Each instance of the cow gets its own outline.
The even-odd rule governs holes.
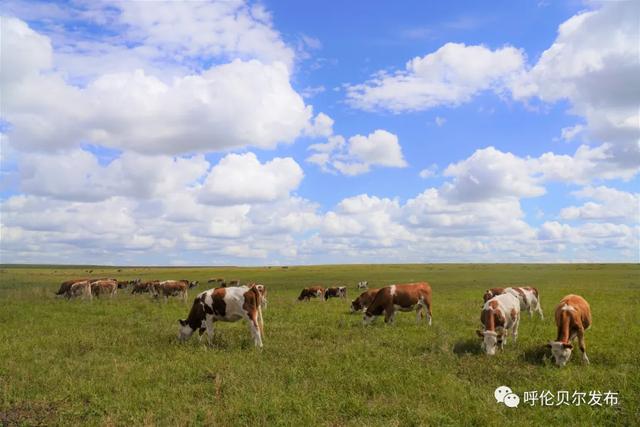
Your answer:
[[[580,349],[582,353],[582,360],[585,364],[589,364],[589,360],[586,353],[586,346],[584,338],[584,332],[591,327],[592,322],[590,306],[586,300],[580,296],[571,294],[563,297],[555,311],[555,319],[557,327],[557,336],[556,341],[550,341],[547,345],[552,351],[556,365],[561,367],[565,366],[571,356],[573,345],[571,342],[577,336]]]
[[[357,285],[357,289],[367,289],[368,287],[368,281],[359,281]]]
[[[222,283],[224,282],[224,278],[211,278],[207,280],[207,283],[211,284],[212,283]]]
[[[233,322],[243,319],[248,323],[256,347],[263,348],[262,338],[264,333],[262,313],[262,295],[256,286],[249,287],[243,286],[239,287],[215,288],[201,293],[195,298],[187,319],[179,320],[180,326],[177,339],[182,342],[190,338],[197,329],[201,337],[206,330],[209,345],[213,336],[213,323],[217,321]]]
[[[356,299],[352,301],[351,306],[351,312],[354,313],[359,311],[364,310],[370,305],[372,301],[379,289],[369,289],[359,295]]]
[[[182,298],[182,300],[186,302],[188,295],[188,290],[190,286],[190,282],[186,280],[165,280],[151,285],[150,290],[151,293],[154,298],[163,297],[167,301],[169,296],[177,296]]]
[[[178,281],[180,282],[184,282],[188,283],[188,289],[191,289],[198,286],[199,285],[199,281],[190,281],[186,279],[182,279]]]
[[[347,293],[346,287],[331,287],[333,288],[329,288],[325,289],[324,294],[324,299],[325,301],[332,297],[339,298],[346,298],[346,291]]]
[[[477,335],[484,339],[481,346],[487,355],[495,355],[497,346],[502,349],[506,343],[508,332],[511,331],[515,343],[517,341],[519,321],[520,319],[520,303],[517,297],[510,293],[505,293],[496,296],[487,301],[484,305],[482,310],[480,319],[483,326],[483,330],[476,330]]]
[[[134,286],[140,283],[141,283],[141,279],[137,278],[139,279],[120,281],[121,280],[117,281],[118,290],[119,289],[124,289],[128,288],[129,285],[133,285]]]
[[[70,290],[72,285],[75,283],[81,282],[89,280],[90,279],[84,278],[82,279],[74,279],[63,282],[60,286],[58,291],[54,295],[61,296],[67,296],[69,291]]]
[[[299,302],[304,300],[308,301],[312,298],[319,298],[323,296],[325,291],[323,287],[319,286],[312,286],[314,287],[304,288],[301,292],[301,293],[298,298]]]
[[[544,315],[541,308],[539,294],[537,288],[533,287],[510,287],[506,288],[493,288],[486,290],[483,299],[485,303],[490,299],[497,295],[500,295],[509,292],[519,299],[521,311],[527,311],[529,314],[530,319],[534,311],[538,313],[541,319],[544,320]]]
[[[118,281],[114,279],[99,279],[90,281],[91,292],[94,296],[98,297],[104,294],[108,295],[112,298],[115,296],[118,288]]]
[[[132,290],[132,294],[144,293],[148,293],[151,292],[151,287],[159,283],[158,279],[153,281],[151,281],[134,284]]]
[[[235,280],[231,280],[227,282],[226,281],[226,286],[229,287],[238,287],[241,285],[240,280],[236,279]]]
[[[77,297],[88,298],[90,301],[92,298],[91,285],[88,280],[74,282],[69,288],[66,293],[66,298],[69,299],[73,297]]]
[[[257,283],[246,284],[247,287],[251,287],[255,286],[258,291],[260,292],[261,298],[261,305],[262,309],[266,309],[267,307],[267,289],[264,285]]]
[[[364,325],[370,324],[376,316],[380,316],[384,311],[385,317],[385,323],[393,323],[395,319],[395,314],[397,310],[402,311],[416,311],[416,319],[419,324],[423,308],[426,312],[428,321],[428,325],[432,325],[431,300],[431,286],[426,282],[417,282],[419,283],[400,284],[396,284],[385,287],[378,291],[370,304],[365,311],[363,321]]]

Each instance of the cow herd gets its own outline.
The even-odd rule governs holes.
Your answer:
[[[201,340],[206,331],[209,344],[213,335],[213,323],[218,321],[231,322],[246,320],[256,347],[263,347],[264,327],[262,310],[267,308],[267,289],[263,284],[253,283],[241,286],[238,280],[226,282],[222,279],[210,279],[208,283],[216,283],[216,287],[199,293],[194,300],[186,319],[179,319],[178,341],[185,341],[198,331]],[[531,319],[535,312],[544,321],[538,290],[532,287],[505,287],[485,290],[480,318],[482,328],[475,331],[482,340],[479,347],[488,355],[495,355],[497,350],[505,347],[509,334],[516,342],[522,312],[528,312]],[[366,280],[357,284],[357,290],[365,289],[351,304],[351,313],[364,312],[363,324],[368,325],[378,316],[384,315],[384,323],[394,323],[396,312],[415,311],[418,324],[425,318],[428,325],[432,325],[432,288],[427,282],[394,284],[378,289],[369,289]],[[119,281],[115,279],[102,278],[98,279],[77,279],[63,282],[56,294],[68,298],[80,297],[89,299],[103,295],[114,297],[118,290],[132,286],[131,294],[148,293],[155,298],[175,296],[187,301],[188,290],[198,285],[198,281],[172,280],[142,282],[141,280]],[[557,340],[547,343],[558,366],[564,366],[570,358],[573,347],[572,341],[577,337],[583,362],[589,364],[583,333],[592,325],[590,305],[579,295],[566,295],[555,308],[555,320],[557,328]],[[347,298],[347,286],[325,288],[318,285],[304,288],[298,297],[298,301],[309,301],[313,298],[325,301],[331,298]]]

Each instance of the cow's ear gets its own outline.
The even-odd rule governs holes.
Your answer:
[[[185,326],[186,325],[186,321],[181,319],[179,319],[179,324],[180,322],[181,326]]]
[[[480,337],[484,338],[484,335],[482,331],[478,329],[477,331],[476,329],[476,334]]]
[[[573,347],[574,346],[570,343],[563,343],[563,348],[568,349],[572,349]]]

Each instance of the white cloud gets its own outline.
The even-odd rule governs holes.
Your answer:
[[[345,175],[356,175],[368,172],[372,166],[391,167],[403,168],[407,166],[397,136],[385,130],[377,130],[367,136],[359,135],[351,136],[347,142],[340,134],[329,137],[327,143],[309,145],[308,149],[315,152],[305,160],[318,165],[326,172],[339,172]]]
[[[584,125],[580,124],[575,125],[570,127],[566,127],[561,129],[561,138],[565,141],[571,141],[576,138],[576,136],[583,132],[584,130]]]
[[[315,137],[330,137],[333,133],[333,128],[334,120],[330,117],[324,113],[320,113],[316,115],[305,131],[308,136]]]
[[[0,16],[0,26],[2,29],[0,64],[2,71],[0,74],[0,81],[2,84],[3,93],[7,85],[26,76],[32,75],[41,69],[46,69],[51,67],[52,61],[52,48],[49,39],[35,32],[24,22],[16,18]]]
[[[427,179],[433,177],[437,175],[438,166],[435,164],[431,164],[428,168],[422,169],[419,173],[419,177],[425,179]]]
[[[299,165],[291,158],[277,158],[262,164],[252,152],[244,154],[230,154],[224,157],[216,166],[212,168],[204,182],[199,197],[202,202],[213,205],[228,205],[248,203],[263,203],[285,198],[298,187],[303,177],[303,172]]]
[[[442,127],[446,122],[447,121],[446,118],[440,117],[441,116],[436,116],[435,120],[434,118],[434,122],[438,127]]]
[[[573,193],[574,195],[581,198],[587,198],[596,200],[587,202],[581,206],[571,206],[564,208],[560,211],[560,218],[567,220],[575,220],[600,221],[604,220],[611,221],[622,221],[632,223],[637,223],[640,219],[640,194],[629,193],[604,186],[595,187],[589,186],[579,191]]]
[[[419,111],[442,105],[455,106],[470,101],[472,97],[484,90],[503,91],[509,78],[523,70],[524,62],[524,54],[518,49],[508,46],[493,50],[481,45],[469,46],[457,43],[447,43],[436,51],[423,57],[415,57],[406,64],[405,70],[390,74],[381,71],[366,83],[347,86],[347,101],[353,107],[365,110],[386,110],[396,113],[408,111]]]

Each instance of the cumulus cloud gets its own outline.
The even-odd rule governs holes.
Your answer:
[[[298,187],[303,177],[303,172],[299,165],[291,158],[277,158],[262,164],[252,152],[244,154],[230,154],[224,157],[208,174],[202,186],[199,196],[202,202],[214,205],[227,205],[247,203],[263,203],[285,198]]]
[[[571,206],[563,208],[560,212],[560,218],[567,220],[576,220],[601,221],[626,222],[633,223],[640,220],[640,194],[635,193],[630,193],[604,186],[595,187],[589,186],[573,193],[576,197],[590,199],[594,200],[586,203],[580,206]]]
[[[372,79],[364,83],[347,86],[347,102],[353,107],[369,111],[374,110],[384,110],[396,113],[408,111],[420,111],[442,105],[456,106],[469,101],[478,93],[487,90],[498,92],[504,91],[510,78],[515,74],[523,71],[525,57],[522,51],[513,47],[507,46],[493,50],[481,45],[468,45],[457,43],[447,43],[436,51],[422,57],[416,57],[406,63],[405,70],[390,74],[383,71],[377,73]]]
[[[308,147],[314,153],[305,160],[318,165],[327,172],[337,172],[347,175],[358,175],[368,172],[372,166],[391,167],[401,168],[407,166],[397,136],[385,130],[377,130],[367,136],[359,135],[351,136],[347,142],[341,135],[331,135],[326,143],[313,144]]]

